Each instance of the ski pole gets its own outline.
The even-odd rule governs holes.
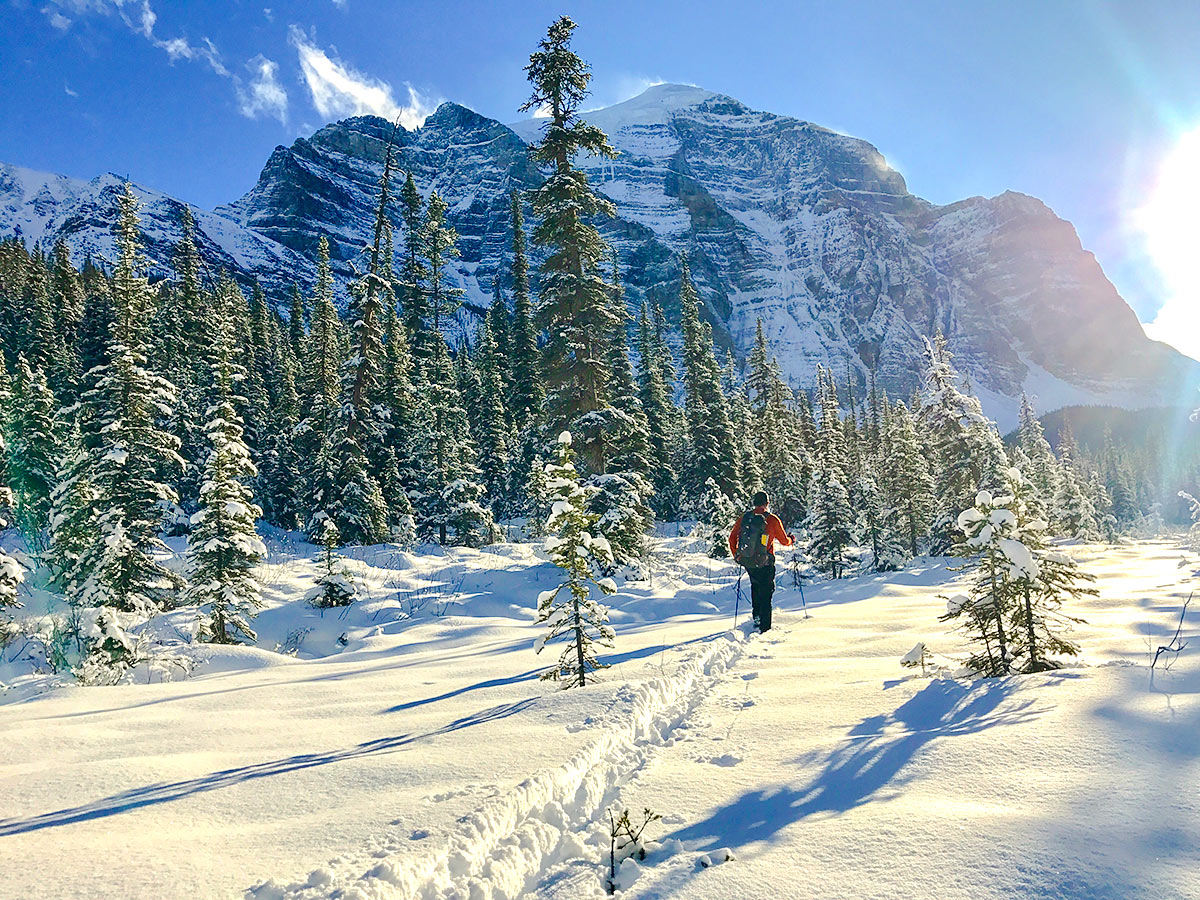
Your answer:
[[[742,591],[741,587],[742,575],[742,571],[739,571],[739,576],[735,588],[735,608],[734,627],[736,630],[740,606],[740,599]]]

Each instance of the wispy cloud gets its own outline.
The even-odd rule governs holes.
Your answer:
[[[171,64],[180,60],[204,63],[217,75],[233,83],[241,114],[248,117],[271,116],[286,124],[288,94],[278,81],[278,65],[259,53],[246,64],[251,76],[244,77],[231,71],[225,63],[216,45],[206,36],[195,42],[184,36],[163,37],[158,30],[158,17],[149,0],[51,0],[42,10],[52,27],[62,31],[68,30],[75,19],[91,14],[117,16],[132,33],[139,35],[155,47],[166,53]],[[265,9],[264,13],[270,19],[270,9]]]
[[[289,34],[290,43],[296,48],[303,77],[309,90],[313,106],[323,118],[332,119],[354,115],[374,114],[392,120],[398,120],[407,129],[419,127],[437,105],[408,84],[404,85],[408,95],[408,104],[399,104],[393,96],[392,87],[386,82],[360,73],[319,47],[298,27],[292,25]]]
[[[260,54],[246,64],[252,75],[250,81],[236,78],[236,90],[241,114],[249,118],[255,118],[261,115],[269,115],[278,119],[280,123],[287,125],[288,95],[278,81],[278,64]]]
[[[57,9],[51,6],[47,6],[41,10],[44,15],[46,15],[51,26],[60,31],[67,31],[70,27],[72,23],[72,19],[64,15]]]
[[[69,84],[64,84],[64,90],[67,95],[73,98],[75,98],[79,96],[77,92],[70,87]]]

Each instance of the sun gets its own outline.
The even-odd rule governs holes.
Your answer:
[[[1136,214],[1135,223],[1143,235],[1149,257],[1158,271],[1167,294],[1155,320],[1144,327],[1148,335],[1172,345],[1194,358],[1200,358],[1200,127],[1180,136],[1175,146],[1162,163],[1148,201]]]

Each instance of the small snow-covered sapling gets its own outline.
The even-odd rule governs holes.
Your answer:
[[[619,816],[615,816],[611,809],[608,813],[610,828],[610,847],[609,876],[605,883],[607,893],[611,895],[616,892],[616,879],[618,863],[632,857],[640,861],[646,859],[646,849],[642,841],[642,834],[649,824],[662,818],[660,814],[653,813],[649,808],[644,808],[640,825],[634,826],[628,809],[623,810]]]
[[[900,661],[901,665],[908,668],[915,668],[920,665],[922,678],[927,675],[927,665],[932,656],[923,642],[918,642]]]

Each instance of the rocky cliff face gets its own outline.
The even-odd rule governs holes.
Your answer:
[[[1041,409],[1091,401],[1133,406],[1173,403],[1200,375],[1200,365],[1149,339],[1090,254],[1083,250],[1073,228],[1034,198],[1012,193],[937,207],[909,193],[903,179],[870,144],[808,123],[750,109],[731,98],[689,86],[659,85],[632,100],[584,116],[607,132],[620,154],[616,160],[580,159],[596,187],[616,202],[618,218],[601,226],[619,253],[628,301],[657,298],[676,319],[677,254],[688,254],[719,343],[744,354],[759,318],[793,385],[809,386],[818,361],[863,386],[872,370],[891,394],[907,397],[917,384],[923,339],[941,328],[990,413],[1009,425],[1022,388],[1037,396]],[[322,233],[330,238],[338,278],[350,278],[366,244],[390,124],[373,116],[340,121],[273,153],[250,193],[212,213],[197,212],[203,254],[211,269],[230,268],[281,297],[290,281],[311,282],[316,245]],[[541,179],[525,151],[543,123],[534,118],[509,127],[448,102],[418,130],[396,132],[397,166],[412,173],[423,193],[436,189],[448,203],[462,252],[453,276],[468,294],[458,331],[491,299],[495,272],[506,282],[510,190],[529,190]],[[87,183],[0,167],[0,235],[19,231],[33,241],[65,237],[77,252],[109,255],[117,179],[107,175]],[[163,268],[178,234],[178,203],[160,194],[142,191],[149,254]]]

